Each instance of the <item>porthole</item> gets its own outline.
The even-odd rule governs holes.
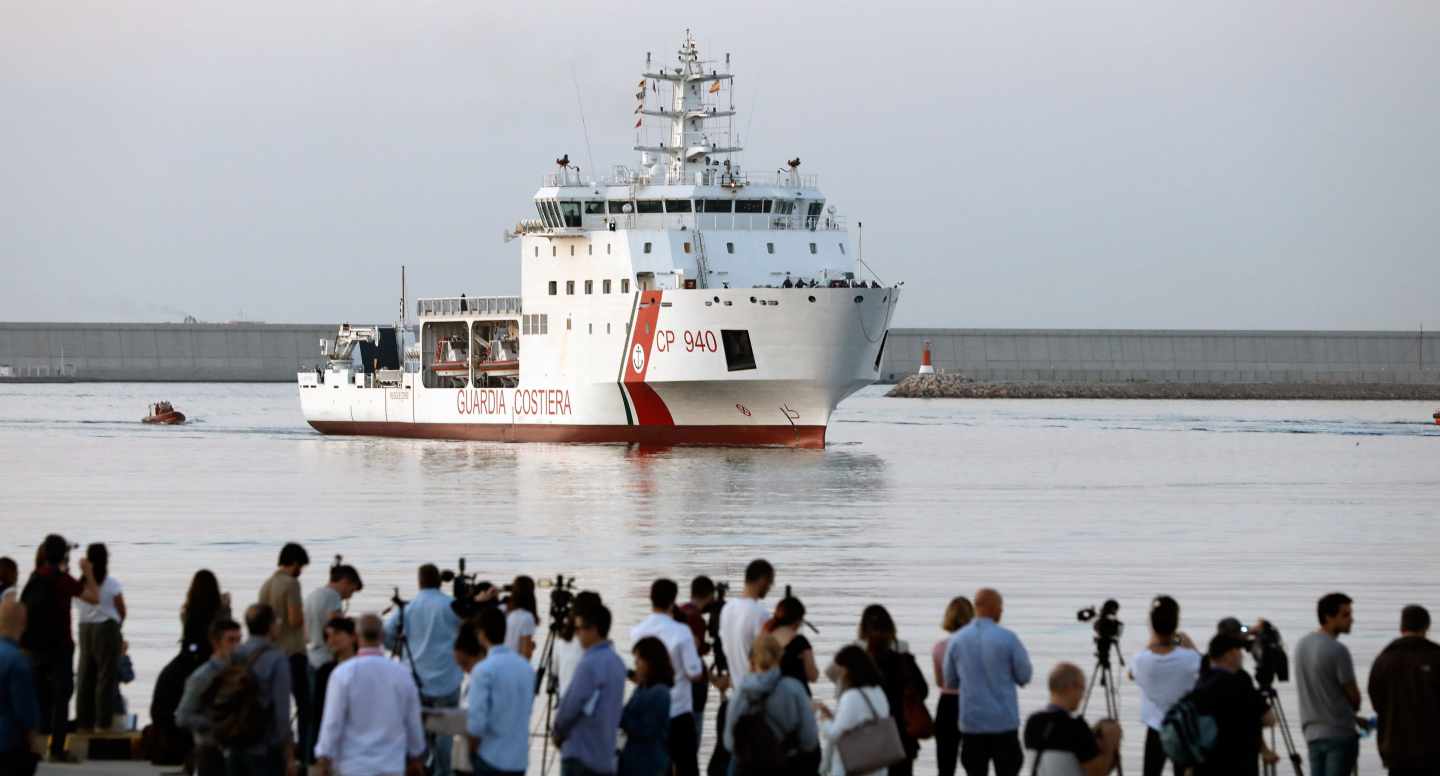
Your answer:
[[[713,299],[714,302],[718,303],[721,301],[719,297],[717,296],[716,295]]]
[[[816,297],[812,295],[808,297],[808,301],[811,303],[815,303],[816,301]]]
[[[854,298],[854,302],[858,304],[863,302],[863,296],[859,295],[858,295]]]
[[[752,303],[752,304],[757,302],[757,298],[753,296],[748,300]]]

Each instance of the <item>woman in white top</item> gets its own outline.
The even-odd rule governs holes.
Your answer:
[[[538,625],[538,612],[534,581],[530,576],[521,575],[514,579],[510,595],[505,604],[506,610],[506,634],[504,644],[528,661],[535,651],[534,635]]]
[[[76,712],[77,727],[83,731],[110,728],[117,710],[116,705],[119,689],[118,671],[122,648],[121,626],[127,614],[121,583],[108,573],[108,550],[103,543],[90,544],[86,553],[99,593],[99,603],[92,604],[76,599],[80,641]]]
[[[833,663],[825,673],[836,682],[840,692],[834,712],[818,700],[814,705],[821,719],[819,730],[824,743],[821,773],[827,776],[847,776],[847,771],[836,748],[836,741],[842,734],[871,720],[890,716],[890,708],[883,689],[879,670],[864,649],[854,645],[843,648],[836,656]],[[883,768],[859,776],[877,776],[886,772]]]

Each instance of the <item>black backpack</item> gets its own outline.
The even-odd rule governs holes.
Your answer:
[[[258,649],[243,662],[233,663],[216,675],[202,697],[204,706],[210,709],[211,733],[216,743],[224,749],[241,749],[255,745],[262,740],[271,721],[272,710],[261,690],[260,682],[253,669],[259,658],[274,648],[268,645]]]
[[[767,721],[766,704],[769,697],[768,693],[751,705],[736,721],[733,729],[735,772],[738,776],[754,773],[782,773],[786,764],[785,745]]]

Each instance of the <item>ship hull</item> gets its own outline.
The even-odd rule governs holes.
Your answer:
[[[729,446],[824,447],[829,420],[840,400],[876,380],[887,330],[900,293],[894,288],[835,288],[831,289],[732,289],[641,291],[625,299],[609,324],[598,310],[595,323],[571,323],[554,315],[547,334],[522,339],[519,382],[513,387],[461,387],[429,377],[425,370],[404,373],[400,384],[376,385],[368,375],[346,371],[299,372],[300,400],[306,421],[324,434],[512,442]],[[746,335],[744,347],[734,347],[737,332]]]

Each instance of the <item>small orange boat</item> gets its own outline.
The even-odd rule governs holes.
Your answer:
[[[1437,425],[1440,425],[1440,410],[1438,410],[1433,413],[1432,417]]]
[[[142,419],[143,423],[149,424],[172,425],[182,424],[186,422],[186,415],[174,409],[170,402],[163,401],[150,405],[150,415]]]

